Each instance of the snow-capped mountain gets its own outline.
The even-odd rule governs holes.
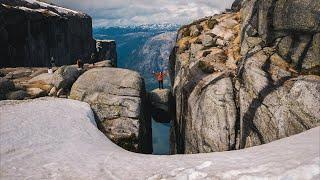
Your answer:
[[[112,39],[116,40],[117,45],[118,57],[118,66],[123,68],[132,69],[140,72],[145,79],[146,85],[148,90],[156,88],[157,82],[153,79],[152,71],[166,70],[168,65],[168,59],[175,42],[176,32],[180,25],[168,24],[152,24],[150,25],[138,25],[118,27],[94,28],[94,35],[96,39]],[[166,85],[169,85],[169,78],[167,78]]]

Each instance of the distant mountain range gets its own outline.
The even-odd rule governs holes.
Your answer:
[[[94,37],[97,39],[111,39],[116,40],[117,45],[118,61],[118,67],[120,67],[135,70],[141,73],[145,80],[147,89],[148,91],[157,87],[157,83],[152,75],[152,71],[166,70],[168,65],[168,59],[175,42],[176,32],[180,25],[168,24],[152,24],[150,25],[137,25],[133,26],[113,27],[99,27],[93,29]],[[168,77],[165,82],[165,86],[170,85]]]

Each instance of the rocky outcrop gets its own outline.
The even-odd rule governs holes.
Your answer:
[[[233,84],[237,66],[236,64],[240,59],[239,49],[240,37],[238,31],[240,30],[239,17],[239,13],[227,13],[229,14],[219,15],[202,19],[180,29],[178,33],[177,45],[170,58],[171,68],[170,74],[173,84],[173,91],[176,102],[176,120],[174,121],[171,139],[172,153],[199,153],[230,150],[235,148],[237,112],[234,88]],[[190,33],[191,28],[197,28],[200,33],[196,36]]]
[[[232,11],[236,12],[240,10],[242,6],[242,1],[244,0],[235,0],[232,5],[231,8]]]
[[[173,103],[173,99],[171,91],[168,89],[156,89],[148,93],[149,100],[151,104],[151,114],[154,120],[158,122],[164,123],[168,123],[174,118],[173,116],[175,112],[175,108]]]
[[[0,59],[1,57],[0,67],[12,67],[27,66],[25,67],[38,66],[47,67],[50,62],[50,57],[54,57],[56,65],[74,64],[79,57],[85,61],[89,59],[95,48],[95,42],[92,36],[92,22],[91,17],[85,14],[64,8],[32,0],[2,0],[0,6]]]
[[[79,77],[77,81],[73,84],[70,95],[70,98],[86,102],[90,104],[97,117],[99,127],[106,135],[110,139],[125,149],[136,152],[148,153],[152,153],[151,132],[151,120],[146,110],[148,107],[147,105],[145,88],[143,79],[139,74],[133,71],[123,69],[111,68],[97,68],[88,71]]]
[[[319,1],[307,0],[305,1],[292,1],[288,2],[284,1],[245,1],[243,16],[244,22],[242,26],[241,52],[244,57],[242,64],[239,68],[239,74],[240,87],[239,91],[240,121],[240,148],[244,148],[269,142],[298,133],[319,125],[320,121],[320,113],[315,109],[319,109],[320,103],[320,62],[319,57],[320,47],[318,43],[320,30],[320,23],[318,18],[320,3]]]
[[[318,110],[320,103],[319,35],[319,27],[318,10],[320,5],[319,1],[308,0],[304,1],[264,1],[238,1],[234,3],[243,7],[240,12],[225,13],[202,19],[183,27],[179,30],[176,46],[170,57],[170,72],[176,104],[177,113],[172,135],[173,153],[197,153],[230,150],[249,147],[266,143],[302,132],[320,124],[320,114]],[[200,33],[194,33],[196,28]]]
[[[117,67],[117,59],[116,42],[113,40],[96,40],[96,57],[99,61],[104,60],[110,60],[113,67]]]
[[[52,74],[46,73],[44,73],[39,75],[33,78],[28,81],[28,84],[25,85],[28,87],[39,88],[45,91],[46,93],[44,94],[56,95],[54,96],[61,94],[68,94],[73,84],[81,74],[81,69],[79,69],[75,66],[63,66],[59,68]]]
[[[1,168],[0,179],[24,179],[28,178],[33,179],[132,179],[252,179],[260,178],[277,179],[319,179],[319,161],[320,141],[319,136],[320,128],[312,129],[301,134],[260,146],[244,150],[228,152],[193,155],[173,156],[155,156],[130,153],[115,145],[102,134],[96,127],[93,113],[88,104],[68,99],[54,98],[44,98],[26,101],[0,101],[0,135],[0,155],[1,159],[0,164]]]

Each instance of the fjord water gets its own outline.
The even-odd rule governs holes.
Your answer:
[[[94,28],[93,32],[96,39],[108,40],[109,39],[115,40],[117,45],[118,63],[118,67],[134,70],[140,73],[144,77],[146,89],[148,91],[158,88],[158,83],[153,76],[152,71],[166,71],[168,66],[168,59],[175,42],[176,32],[179,26],[175,25],[160,26],[154,25],[149,26],[116,27],[100,28]],[[170,123],[159,123],[152,119],[152,130],[153,154],[164,155],[170,153]],[[165,88],[170,88],[170,83],[168,76],[164,81]]]

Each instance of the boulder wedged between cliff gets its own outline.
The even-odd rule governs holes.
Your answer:
[[[149,102],[151,106],[150,112],[152,117],[156,122],[165,123],[170,123],[173,118],[174,118],[175,111],[174,100],[171,91],[168,89],[155,89],[148,93],[148,96]]]

